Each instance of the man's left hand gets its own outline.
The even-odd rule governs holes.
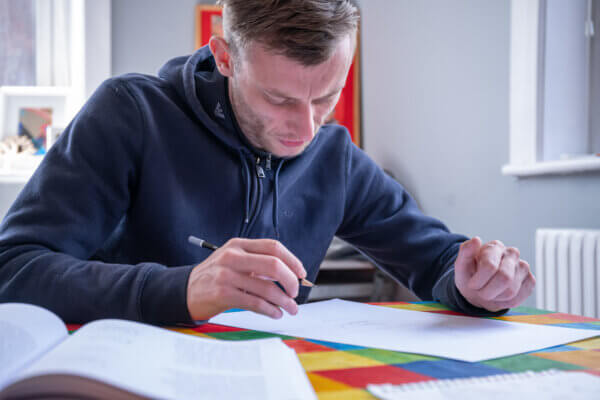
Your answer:
[[[526,261],[521,260],[519,250],[513,247],[507,247],[501,242],[496,240],[482,245],[481,241],[477,236],[461,244],[455,264],[455,283],[458,289],[465,299],[475,306],[492,311],[497,311],[518,306],[531,294],[535,285],[535,279],[531,272],[529,265]]]

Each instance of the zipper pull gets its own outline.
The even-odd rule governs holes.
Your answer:
[[[267,171],[271,170],[271,158],[272,156],[270,152],[267,156],[266,163],[266,169]]]
[[[261,158],[257,157],[256,164],[256,172],[258,177],[261,178],[265,178],[265,173],[261,165],[260,164],[260,159]]]

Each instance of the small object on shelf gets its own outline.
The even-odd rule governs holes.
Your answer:
[[[31,139],[26,136],[10,136],[0,141],[0,155],[12,154],[16,155],[21,154],[34,154],[37,150],[33,143]]]

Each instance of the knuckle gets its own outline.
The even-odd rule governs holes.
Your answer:
[[[503,247],[504,247],[504,244],[499,240],[494,240],[490,243],[493,244],[494,246]]]
[[[238,261],[238,256],[239,258],[238,252],[231,248],[227,248],[222,252],[221,257],[221,261],[226,264],[232,264]]]
[[[223,247],[230,247],[234,246],[239,245],[239,238],[232,238],[228,240]]]
[[[485,243],[481,248],[481,252],[486,252],[493,248],[494,247],[493,243],[489,242],[491,243]]]
[[[516,258],[519,258],[520,256],[520,252],[517,248],[513,247],[508,247],[507,249],[506,247],[505,253],[510,256],[512,256]]]
[[[268,244],[267,244],[271,254],[278,256],[281,252],[281,243],[276,240],[272,239],[268,239]]]
[[[243,248],[244,244],[247,239],[236,237],[229,239],[223,247],[238,248]]]
[[[268,262],[266,265],[270,273],[275,274],[278,272],[281,266],[281,262],[278,258],[274,257],[270,257]]]

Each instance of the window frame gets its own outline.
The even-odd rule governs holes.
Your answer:
[[[61,103],[65,106],[61,107],[62,115],[58,115],[53,125],[64,128],[84,104],[98,86],[111,75],[111,0],[70,0],[68,21],[70,28],[69,32],[70,48],[69,66],[71,73],[69,86],[0,86],[0,138],[6,134],[4,125],[8,117],[4,113],[11,103],[24,104],[28,101],[33,104],[41,105],[46,101],[49,105]],[[5,165],[0,170],[0,183],[23,183],[27,181],[41,160],[41,156],[30,156],[31,160],[23,160],[23,165],[10,168]],[[36,0],[37,4],[48,0]]]
[[[541,161],[543,139],[544,135],[543,126],[544,50],[544,41],[545,29],[544,18],[546,7],[546,0],[511,0],[510,74],[509,139],[509,163],[502,167],[502,174],[521,177],[550,174],[566,174],[600,170],[600,157],[594,156],[563,160]]]

